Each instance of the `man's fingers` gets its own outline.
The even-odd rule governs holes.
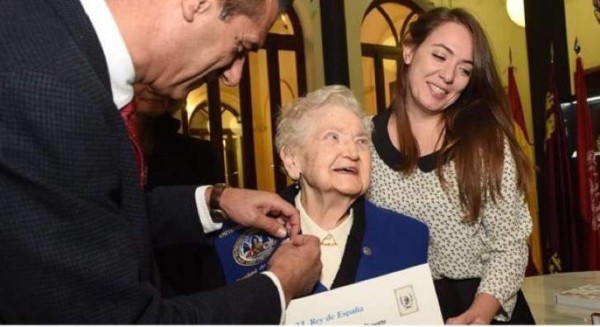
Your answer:
[[[261,215],[260,214],[253,225],[253,226],[259,229],[261,229],[274,236],[280,238],[284,238],[288,236],[287,231],[284,224],[283,225],[276,219]]]
[[[300,246],[304,244],[304,240],[302,236],[304,235],[291,235],[290,238],[291,241],[294,246]]]
[[[299,213],[297,209],[291,206],[291,210],[286,210],[290,208],[286,205],[279,207],[271,208],[266,214],[268,217],[275,218],[284,228],[287,236],[296,235],[300,233],[300,226]]]
[[[313,245],[318,248],[318,245],[319,241],[317,237],[312,235],[292,235],[291,238],[292,243],[295,247],[296,246],[310,245],[310,243],[314,243]]]
[[[289,203],[280,198],[277,198],[272,205],[268,210],[267,215],[274,218],[282,219],[288,224],[292,226],[298,226],[300,225],[299,211],[295,207]],[[291,229],[295,231],[295,227]],[[299,232],[299,226],[298,230]]]
[[[300,226],[298,225],[293,225],[287,221],[281,218],[276,218],[275,220],[282,226],[285,228],[287,235],[287,236],[296,235],[300,233]]]
[[[299,224],[299,213],[297,209],[291,204],[280,198],[277,198],[278,202],[274,202],[275,204],[273,211],[277,213],[279,217],[286,219],[287,221],[294,220],[298,221]]]
[[[294,235],[298,235],[300,232],[300,225],[298,224],[292,224],[291,222],[287,221],[286,220],[285,226],[289,236]]]
[[[292,205],[274,193],[234,188],[228,188],[221,194],[220,205],[223,209],[233,221],[241,225],[254,227],[263,230],[276,237],[283,238],[291,234],[298,234],[300,231],[300,220],[298,210]]]

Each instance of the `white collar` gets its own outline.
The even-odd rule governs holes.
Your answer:
[[[300,216],[301,229],[303,234],[313,235],[318,237],[321,242],[327,235],[332,235],[336,242],[339,248],[344,249],[346,244],[346,241],[353,223],[353,209],[350,209],[348,216],[341,224],[330,230],[325,230],[315,223],[311,217],[306,212],[301,203],[301,192],[299,192],[295,198],[295,207],[299,210]]]
[[[110,79],[113,101],[118,108],[122,108],[132,101],[134,92],[133,85],[135,78],[135,73],[133,63],[117,24],[105,0],[80,0],[82,5],[92,24],[101,44],[107,63]]]
[[[301,196],[300,192],[295,199],[295,207],[299,210],[300,214],[301,229],[303,234],[317,236],[320,241],[322,269],[320,279],[322,285],[329,289],[331,288],[339,270],[349,234],[353,223],[353,210],[351,209],[347,218],[339,225],[328,231],[325,230],[316,224],[308,215],[302,205],[300,200]]]

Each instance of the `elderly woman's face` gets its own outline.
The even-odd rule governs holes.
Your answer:
[[[355,113],[338,106],[328,106],[309,113],[310,128],[307,135],[295,151],[292,158],[284,158],[284,162],[291,177],[296,179],[301,175],[301,186],[323,194],[328,193],[356,198],[365,193],[370,183],[370,176],[371,162],[369,146],[369,136],[364,129],[363,125]]]

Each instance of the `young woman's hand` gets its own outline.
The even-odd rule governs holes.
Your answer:
[[[474,324],[479,325],[490,324],[493,318],[501,307],[500,302],[492,295],[484,293],[478,293],[470,308],[458,316],[450,318],[446,322],[446,324],[453,325],[467,325]]]

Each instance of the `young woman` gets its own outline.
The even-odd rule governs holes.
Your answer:
[[[425,222],[430,230],[429,262],[433,272],[442,312],[448,323],[471,324],[486,324],[495,321],[509,321],[524,324],[534,322],[520,290],[528,257],[527,240],[532,227],[525,199],[529,163],[515,140],[511,116],[506,98],[492,58],[490,47],[482,28],[475,18],[463,9],[437,8],[421,15],[410,27],[403,40],[403,60],[399,66],[397,94],[390,110],[374,117],[372,185],[366,196],[370,201]]]

